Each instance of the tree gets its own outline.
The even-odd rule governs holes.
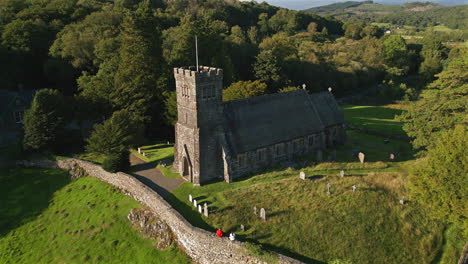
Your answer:
[[[453,129],[457,124],[467,124],[466,117],[468,113],[467,109],[468,103],[468,59],[466,56],[459,59],[453,60],[448,66],[446,70],[437,75],[438,79],[432,83],[422,92],[420,100],[411,104],[409,111],[402,116],[402,120],[406,121],[404,128],[408,135],[414,138],[413,143],[414,148],[428,147],[439,137],[439,133],[449,129]]]
[[[392,35],[384,40],[385,61],[389,67],[393,67],[399,69],[405,74],[409,69],[408,52],[407,46],[405,40],[401,36],[397,35]]]
[[[42,89],[36,93],[32,103],[31,108],[27,110],[24,116],[24,132],[23,147],[27,150],[55,150],[55,147],[59,144],[60,138],[63,134],[66,118],[68,114],[65,100],[59,91],[50,89]]]
[[[265,83],[272,88],[279,88],[282,82],[281,67],[280,67],[278,59],[273,55],[272,51],[267,50],[263,51],[257,56],[255,66],[254,64],[255,77],[261,82]]]
[[[96,125],[91,135],[87,140],[86,151],[104,154],[106,155],[117,154],[127,151],[129,147],[136,145],[142,138],[143,130],[142,121],[134,119],[134,117],[128,110],[119,110],[121,111],[114,112],[111,118],[107,119],[104,123]]]
[[[468,196],[468,174],[465,172],[468,167],[468,157],[465,152],[468,147],[468,126],[464,125],[458,125],[453,129],[447,130],[439,134],[434,144],[428,148],[427,155],[416,167],[410,178],[412,194],[417,201],[431,208],[430,212],[435,216],[452,223],[460,224],[464,225],[463,230],[468,233],[468,225],[466,213],[468,210],[467,202]]]
[[[267,85],[257,80],[258,81],[240,81],[232,84],[227,88],[223,92],[223,100],[228,101],[251,97],[256,96],[263,95],[267,93]]]
[[[448,53],[448,49],[444,45],[442,41],[435,34],[430,34],[425,37],[423,47],[421,51],[421,55],[424,60],[423,61],[420,66],[419,71],[426,79],[431,80],[435,77],[435,74],[439,73],[442,69],[443,63],[446,58],[447,60]]]
[[[165,102],[164,100],[165,106],[164,117],[166,122],[171,125],[174,125],[177,121],[177,95],[175,91],[170,91],[172,92],[167,92],[163,95],[165,95]]]
[[[135,13],[127,16],[124,21],[123,26],[123,30],[121,34],[122,42],[119,52],[121,60],[115,75],[114,83],[115,87],[111,94],[111,99],[114,105],[119,109],[125,109],[129,112],[134,114],[137,119],[140,118],[149,119],[150,115],[149,113],[150,105],[155,103],[155,94],[165,91],[161,81],[162,78],[164,62],[162,56],[161,41],[156,19],[153,14],[150,1],[146,0],[139,4],[139,6]]]

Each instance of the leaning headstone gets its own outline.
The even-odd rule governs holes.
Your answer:
[[[189,196],[189,200],[192,204],[193,201],[193,198],[191,194]]]
[[[302,170],[299,175],[300,179],[305,180],[305,174]]]
[[[200,205],[198,205],[198,210],[201,215],[203,213],[202,208],[202,206]]]
[[[340,177],[342,177],[342,179],[345,175],[345,174],[344,170],[341,170],[340,173]]]
[[[242,223],[240,226],[240,229],[243,231],[245,231],[245,227]]]
[[[317,155],[316,159],[317,157],[317,161],[322,161],[323,159],[323,155],[322,150],[318,150],[316,154]]]
[[[138,147],[138,153],[141,154],[141,149],[142,148]]]
[[[261,208],[260,211],[260,218],[265,221],[266,221],[266,213],[264,208]]]
[[[255,206],[253,207],[254,215],[257,215],[257,207]]]
[[[391,152],[389,159],[391,160],[389,161],[394,161],[395,159],[395,155],[392,153]]]
[[[194,198],[193,203],[194,207],[198,207],[196,206],[198,205],[196,200]]]
[[[360,163],[364,163],[365,158],[365,154],[363,152],[359,152],[358,156]]]
[[[208,207],[206,203],[204,203],[204,213],[205,217],[208,217],[209,213],[208,215]]]

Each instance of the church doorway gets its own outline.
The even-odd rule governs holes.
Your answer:
[[[182,176],[186,178],[188,179],[186,180],[192,181],[191,176],[190,178],[191,174],[191,168],[188,160],[187,157],[184,157],[183,160],[183,171]]]

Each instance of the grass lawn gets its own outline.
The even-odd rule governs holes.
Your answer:
[[[401,114],[403,110],[391,108],[380,106],[365,106],[343,105],[342,107],[345,117],[346,122],[352,125],[363,128],[382,132],[391,134],[407,136],[406,135],[402,128],[403,123],[395,120],[395,117]]]
[[[226,232],[235,231],[240,240],[260,243],[268,248],[310,263],[324,263],[337,259],[354,261],[352,263],[429,263],[439,255],[443,247],[443,235],[444,225],[427,217],[423,209],[410,201],[405,206],[399,205],[399,199],[408,194],[405,188],[406,178],[405,168],[411,166],[412,152],[409,143],[394,140],[386,145],[381,137],[372,136],[349,130],[347,144],[337,149],[337,162],[315,164],[311,162],[303,168],[273,168],[253,176],[240,179],[230,184],[220,181],[197,187],[188,182],[183,184],[168,197],[168,201],[192,223],[197,226],[212,231],[221,226]],[[208,203],[210,210],[209,218],[200,215],[188,200],[189,193],[200,203]],[[358,148],[366,154],[367,161],[363,166],[351,154],[352,148]],[[399,162],[388,163],[388,153],[396,148],[403,149]],[[265,207],[267,214],[267,221],[263,222],[252,213],[254,205],[259,209]],[[301,181],[298,176],[301,170],[313,180]],[[327,183],[331,184],[331,195],[326,195]],[[346,178],[339,177],[340,169],[345,169]],[[351,191],[353,184],[357,186],[356,194]],[[246,231],[240,231],[240,224],[245,225]]]
[[[122,194],[113,186],[103,183],[96,179],[87,177],[69,183],[68,177],[64,171],[47,169],[33,169],[16,168],[12,169],[0,169],[0,263],[190,263],[189,259],[174,246],[162,251],[156,249],[151,240],[143,238],[137,231],[133,230],[126,217],[131,209],[140,206],[138,202]]]

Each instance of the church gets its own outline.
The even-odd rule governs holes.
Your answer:
[[[175,68],[178,120],[175,126],[174,171],[182,175],[197,186],[219,177],[229,182],[236,178],[283,161],[287,161],[308,153],[319,152],[334,145],[344,143],[346,138],[343,114],[331,92],[327,91],[311,94],[304,90],[300,90],[254,97],[225,102],[222,101],[223,79],[223,69],[202,66]]]

